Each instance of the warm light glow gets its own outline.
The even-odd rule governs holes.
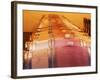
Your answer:
[[[60,30],[65,33],[67,31],[65,30]]]
[[[71,34],[65,34],[65,38],[71,38]]]
[[[54,61],[53,57],[55,57],[58,59],[58,63],[62,66],[65,67],[67,66],[66,62],[69,60],[66,60],[67,55],[73,55],[74,52],[79,55],[82,54],[84,54],[85,51],[82,52],[81,50],[85,50],[86,48],[86,54],[88,54],[87,52],[91,53],[89,52],[90,48],[88,51],[86,40],[88,43],[90,39],[90,37],[85,34],[87,33],[82,32],[80,28],[73,24],[65,17],[61,15],[53,14],[45,14],[40,16],[42,16],[42,17],[37,19],[41,19],[38,21],[38,25],[32,29],[33,31],[28,40],[30,41],[26,41],[25,46],[27,53],[24,54],[24,58],[26,61],[32,61],[31,63],[29,62],[28,66],[29,64],[33,65],[30,67],[35,68],[47,67],[51,65],[54,65]],[[51,62],[47,60],[49,60],[50,57],[50,61],[51,59],[53,63],[48,63]],[[72,64],[75,66],[77,66],[77,64]],[[61,61],[60,62],[60,57],[62,57]],[[80,59],[78,55],[79,61]],[[88,65],[86,64],[82,63],[85,65]],[[76,20],[75,22],[78,20],[74,19]],[[56,54],[57,56],[54,55]],[[79,53],[78,51],[79,49]],[[63,59],[64,57],[64,61]],[[69,62],[68,64],[70,64]],[[57,66],[59,66],[58,64]]]
[[[32,53],[30,51],[28,54],[28,59],[31,59],[32,57]]]

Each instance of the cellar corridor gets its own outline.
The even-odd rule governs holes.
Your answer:
[[[90,28],[86,28],[85,30],[81,30],[80,28],[75,25],[66,17],[62,15],[52,14],[44,14],[41,18],[39,22],[37,27],[35,28],[33,32],[27,33],[23,35],[23,69],[28,69],[49,68],[66,67],[71,67],[84,66],[88,66],[92,65],[89,63],[91,62],[90,58],[90,44],[91,42],[90,37],[91,39],[90,32]],[[89,20],[88,25],[84,25],[90,27],[90,22]],[[26,36],[27,34],[28,36],[28,37]],[[86,18],[85,21],[86,23]]]

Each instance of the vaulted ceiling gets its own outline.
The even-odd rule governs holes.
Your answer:
[[[66,17],[71,23],[75,25],[81,29],[82,29],[84,25],[83,24],[83,19],[86,18],[90,19],[91,17],[91,15],[87,13],[82,14],[84,13],[71,13],[65,12],[67,13],[61,12],[49,12],[43,11],[45,12],[41,11],[36,11],[24,10],[23,13],[23,31],[26,32],[33,32],[38,25],[42,16],[45,15],[49,14],[53,14],[62,15]]]

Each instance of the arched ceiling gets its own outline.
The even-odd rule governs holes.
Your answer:
[[[73,24],[74,24],[81,29],[82,29],[84,25],[83,24],[83,19],[86,18],[91,19],[91,15],[87,13],[82,14],[84,13],[71,13],[65,12],[67,13],[63,12],[49,12],[43,11],[45,12],[41,11],[37,11],[25,10],[23,12],[23,31],[26,32],[31,32],[35,31],[35,29],[38,25],[42,16],[44,15],[51,14],[55,14],[64,16]]]

